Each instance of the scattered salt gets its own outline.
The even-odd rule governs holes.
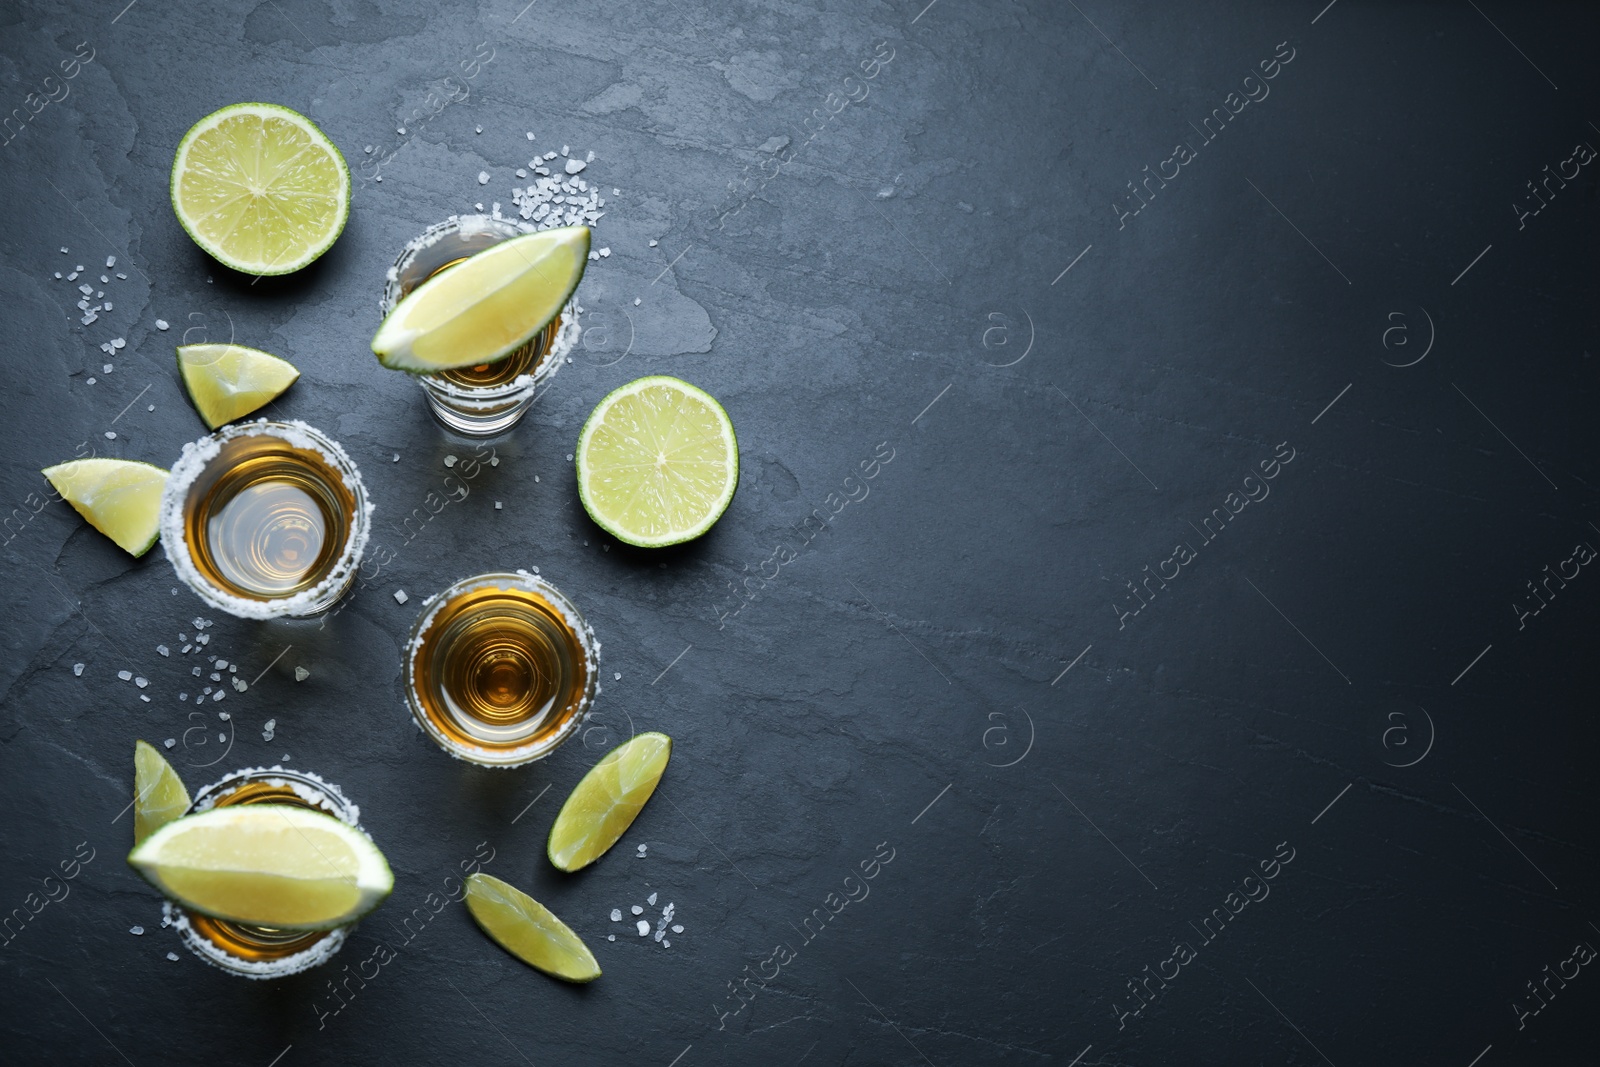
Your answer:
[[[228,668],[229,664],[225,659],[217,659],[213,665],[219,670],[224,670]]]
[[[682,934],[684,931],[684,927],[680,924],[671,925],[671,932],[678,934]]]
[[[224,699],[226,695],[225,691],[221,689],[217,689],[212,695],[212,701],[220,701]]]
[[[531,132],[526,132],[526,139],[531,142],[535,140],[535,135]]]
[[[168,738],[163,743],[164,747],[170,750],[176,745],[176,738]]]
[[[106,259],[105,266],[108,269],[113,268],[116,264],[116,256],[111,256]]]
[[[502,510],[502,501],[495,501],[494,506],[495,510]]]
[[[114,440],[117,438],[117,434],[113,431],[106,431],[104,435],[108,440]]]
[[[478,183],[485,186],[488,182],[490,177],[487,171],[480,171],[478,175]]]
[[[156,650],[162,657],[170,657],[170,651],[166,645],[162,644],[157,646]]]
[[[179,701],[187,701],[189,695],[185,692],[179,693]]]
[[[156,321],[156,326],[158,330],[165,331],[169,329],[169,324],[166,320],[158,318]]]
[[[612,922],[616,922],[621,921],[622,917],[621,909],[613,909],[610,914],[610,918]]]
[[[397,603],[404,604],[408,601],[409,597],[403,589],[396,590],[396,591],[393,595]]]
[[[657,247],[658,241],[653,239],[648,242],[648,247]]]
[[[97,379],[91,376],[87,380],[87,384],[92,385],[96,384]]]
[[[595,153],[592,151],[588,151],[586,154],[586,160],[589,162],[593,162],[595,158]]]
[[[301,666],[294,667],[294,675],[296,682],[302,682],[311,675],[309,670]]]
[[[568,145],[563,145],[560,154],[564,157],[568,155],[570,150]]]
[[[638,935],[642,937],[648,935],[650,931],[650,925],[648,921],[640,919],[636,925]]]
[[[569,158],[564,165],[564,169],[567,174],[572,175],[577,174],[586,168],[587,164],[583,161],[577,159]]]
[[[475,133],[481,135],[483,128],[480,124],[475,127]]]
[[[120,680],[127,681],[131,680],[133,676],[131,672],[126,670],[123,670],[118,672],[117,676]]]
[[[616,940],[616,936],[613,934],[608,936],[607,940],[613,942]]]
[[[634,300],[634,306],[639,306],[641,303],[641,299],[636,297]]]
[[[453,468],[457,461],[457,457],[452,454],[444,457],[443,464],[448,468]]]
[[[179,961],[180,957],[174,952],[170,951],[166,953],[166,959],[173,962]]]
[[[73,672],[75,676],[82,676],[86,664],[80,662],[73,665]]]
[[[654,906],[656,902],[658,894],[653,892],[647,899],[647,904]]]
[[[638,905],[633,905],[630,910],[633,915],[640,915],[643,911],[643,907]]]
[[[218,716],[220,720],[224,721],[228,721],[231,717],[228,712],[218,712]]]
[[[599,255],[603,258],[607,258],[611,253],[610,247],[604,247],[599,250]]]
[[[137,677],[135,680],[135,684],[142,689],[148,687],[149,683],[149,679],[142,677]]]

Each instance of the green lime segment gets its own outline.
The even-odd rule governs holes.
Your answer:
[[[557,917],[533,898],[498,878],[477,871],[466,878],[466,902],[469,912],[483,931],[504,949],[522,961],[552,976],[576,983],[587,983],[602,975],[596,959],[581,939]]]
[[[142,556],[158,539],[160,501],[169,471],[146,463],[113,459],[92,458],[72,461],[46,468],[42,472],[61,496],[93,526],[135,557]]]
[[[552,865],[567,872],[576,871],[594,862],[621,838],[655,790],[670,758],[672,742],[668,735],[652,732],[639,735],[609,752],[584,777],[565,802],[552,827],[546,849]]]
[[[185,786],[175,771],[155,747],[142,740],[137,740],[135,751],[134,808],[134,845],[139,845],[154,832],[187,812],[191,802]]]
[[[233,344],[194,344],[176,348],[179,369],[191,399],[207,425],[214,429],[259,409],[283,393],[299,376],[299,371],[289,362],[260,350]]]
[[[621,541],[640,547],[657,547],[688,541],[707,532],[727,508],[737,487],[739,466],[737,439],[729,416],[713,397],[695,386],[670,376],[651,376],[635,380],[606,396],[595,408],[580,433],[575,458],[580,499],[592,520]]]
[[[385,319],[372,341],[371,348],[385,367],[424,374],[499,361],[530,340],[559,314],[581,282],[588,259],[590,232],[585,226],[542,230],[507,240],[438,273],[409,293]]]
[[[171,201],[179,222],[201,248],[229,268],[256,275],[282,275],[304,267],[329,250],[348,219],[351,185],[348,168],[339,150],[310,119],[288,108],[268,103],[238,103],[210,114],[192,126],[177,147],[171,174]]]
[[[128,862],[165,895],[192,910],[221,919],[285,929],[324,930],[353,922],[381,902],[393,889],[393,875],[382,853],[362,831],[323,813],[291,805],[253,804],[223,807],[175,819],[151,834],[130,853]]]

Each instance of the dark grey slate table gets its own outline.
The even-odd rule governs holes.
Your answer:
[[[0,909],[15,916],[0,949],[0,1058],[9,1063],[1062,1064],[1572,1064],[1594,1062],[1597,943],[1594,759],[1595,487],[1596,20],[1578,5],[1493,3],[1176,5],[1091,3],[648,4],[303,0],[184,5],[21,1],[0,12],[3,231],[4,657],[0,669]],[[133,562],[59,503],[38,508],[42,466],[88,452],[167,463],[203,430],[175,377],[171,348],[184,335],[260,346],[295,361],[305,376],[269,413],[313,422],[350,448],[378,501],[375,540],[396,555],[326,626],[216,620],[210,649],[258,680],[194,718],[192,657],[158,655],[201,611],[158,552]],[[585,174],[609,195],[586,283],[587,342],[486,469],[425,523],[404,523],[472,447],[440,432],[416,387],[367,352],[383,270],[403,240],[450,213],[510,206],[515,168],[560,145],[596,156]],[[152,893],[126,866],[132,744],[167,739],[191,789],[233,768],[285,760],[342,784],[395,865],[398,887],[332,966],[273,984],[230,979],[181,951]],[[418,735],[401,704],[397,648],[422,596],[477,570],[536,566],[578,599],[604,641],[605,687],[591,731],[544,763],[506,774],[455,764]],[[215,266],[178,229],[166,200],[171,152],[190,123],[224,103],[275,100],[315,117],[356,172],[351,223],[329,255],[297,276],[256,282]],[[707,538],[648,554],[611,543],[581,512],[568,459],[586,412],[618,383],[664,371],[721,397],[739,428],[744,476],[731,510]],[[678,739],[664,785],[618,850],[586,874],[560,877],[541,856],[549,819],[587,765],[635,728]],[[475,854],[561,914],[594,945],[606,975],[581,990],[546,980],[487,942],[440,886]],[[684,928],[668,949],[608,918],[655,893]],[[64,272],[82,263],[109,305],[85,326]],[[351,981],[382,944],[394,959]]]

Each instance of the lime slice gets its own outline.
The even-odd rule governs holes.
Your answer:
[[[179,369],[191,399],[204,420],[213,429],[253,412],[281,395],[299,376],[299,371],[289,362],[265,352],[234,344],[197,344],[177,347]]]
[[[469,911],[482,930],[504,949],[524,962],[552,976],[576,983],[588,983],[601,975],[600,967],[591,952],[577,935],[539,902],[504,881],[476,871],[466,878],[466,903]]]
[[[321,812],[281,804],[251,804],[217,808],[174,820],[152,834],[131,852],[127,861],[158,889],[185,907],[220,919],[286,929],[327,929],[350,923],[375,907],[393,889],[393,875],[382,853],[363,832]]]
[[[185,813],[190,805],[190,798],[179,776],[156,748],[142,740],[137,740],[135,752],[134,809],[134,845],[139,845],[152,833]]]
[[[575,871],[595,861],[619,840],[655,790],[670,758],[672,740],[664,734],[652,732],[639,735],[609,752],[584,777],[565,802],[552,827],[546,849],[552,864],[563,871]]]
[[[715,399],[697,387],[670,376],[642,377],[610,393],[597,405],[581,431],[576,451],[576,469],[581,500],[592,520],[623,542],[642,547],[660,547],[690,540],[708,531],[730,504],[738,481],[738,450],[732,421]]]
[[[201,248],[230,268],[254,275],[282,275],[306,266],[328,250],[340,234],[348,218],[351,183],[347,165],[337,148],[310,119],[288,108],[266,103],[238,103],[210,114],[192,126],[177,147],[171,175],[171,201],[179,222]]]
[[[160,502],[168,471],[145,463],[112,459],[92,458],[72,461],[46,468],[42,472],[60,494],[93,526],[135,557],[142,556],[157,540]]]
[[[370,346],[383,366],[423,374],[498,361],[531,339],[563,309],[584,275],[591,233],[585,226],[543,230],[507,240],[431,277],[400,302],[382,323]]]

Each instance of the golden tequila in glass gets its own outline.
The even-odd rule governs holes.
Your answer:
[[[209,605],[245,618],[304,617],[328,610],[354,578],[368,536],[371,509],[358,471],[342,447],[305,423],[259,421],[232,426],[186,447],[166,483],[161,510],[161,542],[178,575]]]
[[[322,931],[287,930],[244,924],[197,914],[169,901],[165,905],[167,924],[177,928],[186,946],[203,960],[233,974],[259,979],[274,978],[299,973],[327,961],[338,951],[355,924]],[[257,803],[285,804],[323,812],[359,829],[359,808],[348,800],[336,786],[310,774],[275,767],[240,770],[197,792],[188,813],[192,814],[218,807]]]
[[[532,404],[537,393],[567,360],[578,338],[577,306],[570,301],[562,313],[536,336],[503,360],[417,377],[436,418],[449,429],[467,436],[490,436],[510,430]],[[406,245],[390,270],[380,306],[386,317],[407,294],[434,275],[510,238],[532,231],[509,221],[481,215],[456,216],[434,226]]]
[[[412,630],[403,656],[408,702],[417,724],[447,752],[483,766],[512,767],[544,757],[578,729],[599,690],[599,643],[574,604],[553,585],[534,575],[522,572],[486,574],[462,580],[427,601]]]

